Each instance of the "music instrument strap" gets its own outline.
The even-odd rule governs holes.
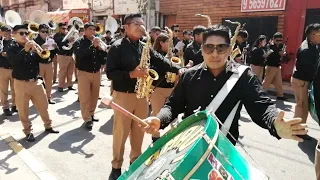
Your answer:
[[[237,73],[233,73],[223,86],[219,91],[217,95],[216,95],[208,106],[207,106],[206,110],[211,113],[215,113],[224,100],[231,91],[242,75],[249,67],[247,66],[241,65],[237,68],[238,72]],[[227,134],[231,126],[232,122],[234,118],[238,108],[240,104],[240,102],[239,100],[228,116],[223,124],[225,128],[221,130],[224,135],[228,135]]]

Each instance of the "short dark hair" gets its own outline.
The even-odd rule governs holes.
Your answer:
[[[106,34],[111,33],[111,32],[112,31],[108,30],[107,29]]]
[[[84,29],[86,29],[90,27],[96,27],[94,23],[92,22],[88,22],[84,24]],[[69,29],[69,26],[68,27]],[[72,27],[72,26],[71,25],[71,27]]]
[[[231,31],[230,28],[224,25],[218,24],[216,24],[212,26],[208,28],[207,28],[203,34],[203,43],[205,43],[207,39],[211,36],[220,36],[224,38],[227,44],[230,44]]]
[[[273,35],[273,39],[279,38],[283,38],[283,37],[282,33],[278,32],[277,32]]]
[[[249,35],[247,31],[243,29],[239,31],[238,36],[239,36],[243,38],[248,38]]]
[[[135,18],[140,18],[143,16],[140,14],[127,14],[124,18],[124,24],[128,24],[129,23]]]
[[[173,24],[170,29],[173,30],[174,30],[175,27],[178,27],[179,29],[179,25],[177,24]]]
[[[39,30],[44,29],[49,29],[49,26],[45,24],[40,24],[39,26]]]
[[[198,25],[200,26],[195,26],[193,30],[193,37],[195,35],[199,35],[204,32],[205,32],[206,28],[204,26]]]
[[[305,32],[306,36],[308,36],[314,31],[320,31],[320,24],[318,23],[314,23],[316,24],[311,24],[307,26]]]
[[[84,32],[84,27],[80,27],[79,30],[79,32]]]
[[[161,28],[159,26],[155,26],[153,27],[152,27],[150,31],[152,32],[156,32],[157,31],[161,32]]]
[[[182,34],[184,35],[186,34],[190,34],[192,33],[188,30],[184,30]]]
[[[12,30],[12,29],[9,25],[5,25],[0,28],[1,32],[7,32]]]
[[[60,27],[68,25],[64,22],[62,22],[57,25]]]

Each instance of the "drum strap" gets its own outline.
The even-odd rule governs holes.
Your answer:
[[[247,66],[241,65],[238,67],[238,71],[237,73],[233,73],[227,81],[219,91],[218,93],[211,102],[206,109],[208,113],[214,113],[219,107],[227,96],[231,91],[242,75],[249,67]],[[223,124],[225,128],[223,128],[222,133],[226,136],[230,128],[235,115],[240,104],[240,102],[239,100],[232,110]]]

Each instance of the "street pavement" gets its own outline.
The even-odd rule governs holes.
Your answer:
[[[53,100],[58,103],[54,105],[49,105],[49,111],[53,124],[60,133],[47,135],[44,131],[43,124],[39,115],[30,102],[30,118],[32,121],[36,142],[30,143],[25,141],[21,125],[17,114],[11,117],[0,116],[0,135],[8,133],[10,135],[22,145],[32,158],[28,158],[20,155],[20,151],[16,152],[9,147],[10,143],[0,138],[0,180],[31,179],[48,179],[54,177],[58,180],[87,180],[91,179],[100,180],[106,180],[111,170],[112,148],[112,136],[113,114],[112,109],[101,107],[99,106],[96,111],[96,116],[100,121],[94,123],[93,131],[89,132],[83,127],[79,104],[76,100],[78,99],[77,91],[56,92],[58,88],[54,87],[53,92]],[[237,146],[239,150],[248,161],[252,164],[256,163],[271,179],[278,180],[315,180],[314,165],[314,150],[316,143],[315,139],[301,143],[290,140],[278,140],[270,135],[268,131],[263,129],[251,122],[250,118],[244,108],[241,112],[240,129],[240,141],[243,147]],[[285,110],[285,117],[293,117],[294,99],[285,102],[281,101],[277,101],[277,108]],[[310,136],[315,138],[320,137],[319,125],[309,117],[308,122]],[[101,96],[110,93],[109,88],[110,83],[104,75],[100,92]],[[130,143],[127,140],[125,152],[123,170],[129,166]],[[144,140],[143,149],[144,151],[152,141],[150,135],[146,135]],[[38,171],[34,171],[35,164],[42,167]],[[47,176],[41,176],[44,171]]]

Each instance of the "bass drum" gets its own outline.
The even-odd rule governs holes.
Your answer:
[[[310,114],[314,120],[318,123],[319,123],[319,119],[317,115],[317,111],[315,106],[314,93],[314,89],[313,82],[312,82],[309,87],[309,110]]]
[[[153,144],[139,157],[119,179],[124,180],[185,180],[189,179],[214,180],[256,180],[269,179],[268,177],[248,163],[226,137],[219,131],[219,127],[214,114],[207,115],[207,111],[202,111],[191,116],[182,121],[176,128],[172,129]]]

